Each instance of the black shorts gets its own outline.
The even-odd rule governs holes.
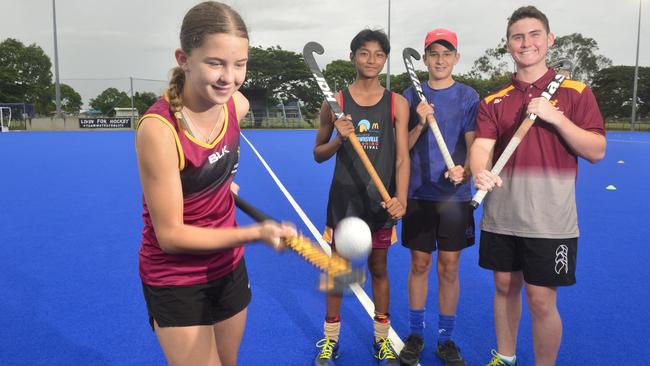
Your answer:
[[[484,268],[502,272],[509,272],[522,271],[524,279],[529,284],[548,287],[567,286],[575,284],[576,280],[575,274],[576,270],[577,248],[578,238],[560,239],[526,238],[481,231],[479,265]]]
[[[242,258],[236,268],[230,273],[225,276],[203,284],[183,286],[151,286],[143,283],[143,290],[149,316],[149,321],[152,327],[154,318],[159,327],[170,327],[212,325],[220,321],[228,319],[245,309],[251,301],[251,292],[244,259]]]
[[[403,218],[401,240],[403,246],[415,250],[431,253],[437,249],[445,251],[459,251],[474,244],[475,238],[475,227],[472,209],[467,201],[433,201],[409,199],[406,212]]]

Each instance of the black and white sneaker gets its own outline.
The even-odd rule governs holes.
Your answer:
[[[419,357],[424,348],[424,342],[422,337],[416,334],[410,334],[405,341],[405,344],[399,355],[401,365],[408,366],[416,366],[419,362]]]
[[[444,361],[445,366],[467,366],[466,361],[462,357],[460,353],[460,349],[456,346],[454,342],[449,340],[437,346],[436,354],[440,359]]]

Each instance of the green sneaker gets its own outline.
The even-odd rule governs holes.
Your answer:
[[[335,366],[335,361],[339,356],[339,343],[328,338],[324,338],[319,340],[316,345],[320,350],[314,361],[314,366]]]
[[[505,361],[500,358],[496,350],[492,349],[494,350],[490,350],[493,357],[489,363],[488,362],[487,366],[517,366],[516,358],[514,363],[510,363]]]

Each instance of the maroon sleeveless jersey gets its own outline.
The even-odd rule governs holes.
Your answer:
[[[202,227],[223,228],[236,227],[234,201],[230,190],[230,186],[238,167],[239,147],[239,129],[237,112],[232,96],[224,107],[225,122],[220,134],[210,145],[195,138],[181,126],[172,113],[168,101],[164,98],[159,99],[142,118],[154,118],[168,126],[174,134],[180,163],[179,170],[182,186],[185,224]],[[157,240],[146,202],[143,196],[143,217],[144,225],[139,256],[139,268],[142,281],[146,284],[156,286],[202,284],[221,277],[231,272],[242,258],[244,250],[242,246],[223,250],[212,254],[169,254],[162,251]]]

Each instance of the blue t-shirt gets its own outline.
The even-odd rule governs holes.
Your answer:
[[[434,104],[434,114],[445,142],[455,164],[464,166],[468,150],[465,139],[465,134],[475,130],[476,117],[480,100],[478,94],[473,88],[455,81],[450,87],[443,89],[433,89],[426,83],[422,84],[424,94],[428,102]],[[411,173],[408,194],[408,198],[436,201],[470,201],[471,195],[470,180],[458,186],[454,186],[444,175],[447,170],[441,152],[428,125],[410,151],[411,165]],[[413,87],[409,87],[402,95],[408,100],[410,107],[409,131],[420,122],[416,109],[420,101]]]

